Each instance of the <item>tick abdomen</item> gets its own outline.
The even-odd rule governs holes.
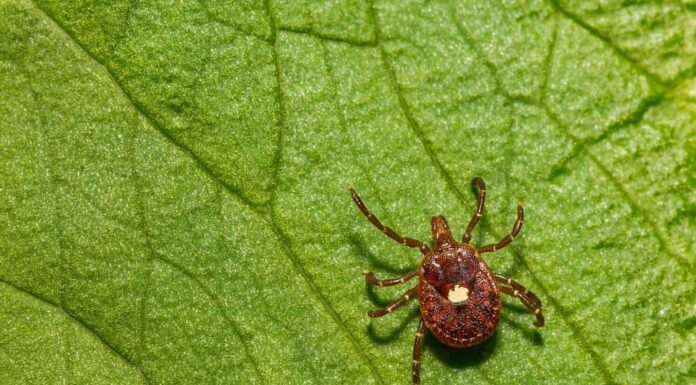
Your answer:
[[[425,257],[421,265],[419,289],[419,297],[421,305],[421,313],[426,326],[441,342],[454,347],[463,347],[475,345],[493,335],[499,321],[500,307],[500,298],[494,279],[484,261],[478,257],[473,249],[462,243],[453,247],[439,250],[434,250]]]

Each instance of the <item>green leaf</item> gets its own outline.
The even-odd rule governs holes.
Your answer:
[[[381,277],[396,276],[417,268],[421,255],[384,237],[355,209],[347,190],[354,186],[381,220],[405,235],[428,241],[430,216],[444,213],[458,237],[476,207],[469,180],[480,174],[489,186],[486,212],[472,239],[477,246],[498,240],[510,230],[518,202],[526,209],[525,227],[510,247],[485,256],[494,271],[514,277],[542,298],[547,325],[537,330],[527,309],[508,297],[495,337],[474,349],[451,349],[426,336],[422,367],[423,384],[505,383],[587,384],[684,383],[696,377],[696,131],[696,4],[601,2],[376,2],[73,2],[9,0],[0,3],[0,188],[0,384],[410,384],[411,348],[419,315],[416,300],[384,318],[369,320],[365,311],[389,304],[409,287],[367,288],[361,273],[369,269]]]

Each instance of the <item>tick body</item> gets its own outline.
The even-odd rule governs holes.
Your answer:
[[[522,206],[517,207],[517,217],[511,232],[498,243],[477,248],[469,244],[471,233],[479,221],[483,211],[486,191],[484,181],[477,176],[471,182],[478,190],[477,211],[471,219],[460,243],[454,239],[445,218],[439,215],[431,219],[432,248],[414,239],[402,237],[388,227],[384,226],[366,207],[357,193],[351,189],[352,198],[360,210],[372,224],[389,237],[406,246],[418,249],[425,255],[418,269],[396,278],[379,280],[370,272],[365,272],[366,282],[381,287],[401,284],[415,277],[419,278],[418,285],[408,291],[399,299],[385,308],[367,312],[370,317],[380,317],[392,312],[412,298],[419,297],[421,320],[417,331],[413,350],[412,373],[413,384],[420,384],[420,357],[423,337],[426,327],[440,342],[453,347],[466,347],[476,345],[486,340],[495,332],[500,318],[501,292],[518,298],[536,317],[534,325],[540,327],[544,325],[541,302],[537,296],[510,278],[492,272],[482,258],[481,254],[495,251],[508,245],[519,234],[524,218]]]
[[[418,291],[422,318],[426,326],[441,342],[454,347],[465,347],[475,345],[483,341],[495,332],[500,317],[500,295],[493,275],[475,249],[466,244],[456,244],[453,239],[451,243],[442,244],[423,259],[419,273]],[[438,222],[447,224],[442,217],[436,217]]]

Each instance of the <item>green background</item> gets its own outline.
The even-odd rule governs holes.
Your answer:
[[[453,1],[449,3],[408,1],[258,2],[73,2],[1,0],[0,9],[0,384],[409,384],[411,348],[418,317],[416,300],[385,318],[369,320],[365,311],[388,304],[410,287],[367,289],[362,270],[387,278],[412,270],[420,261],[419,251],[401,247],[374,229],[352,204],[347,189],[355,186],[375,214],[402,234],[428,241],[430,216],[444,213],[457,235],[462,233],[476,204],[469,180],[479,174],[488,184],[487,210],[472,242],[480,245],[500,239],[511,227],[518,202],[526,207],[526,225],[511,247],[485,256],[494,271],[514,277],[541,297],[548,325],[537,331],[530,314],[514,299],[506,298],[498,333],[477,348],[457,350],[426,337],[422,369],[423,384],[577,384],[692,383],[696,377],[696,284],[694,263],[696,213],[696,2]]]

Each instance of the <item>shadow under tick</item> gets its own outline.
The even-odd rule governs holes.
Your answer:
[[[417,322],[413,322],[420,317],[420,312],[418,308],[416,308],[409,313],[407,317],[402,318],[396,326],[389,329],[386,333],[382,330],[378,330],[374,323],[370,322],[366,327],[366,331],[371,340],[380,345],[387,344],[394,341],[404,332],[410,333],[413,332],[414,334],[417,327]]]
[[[489,359],[498,342],[498,333],[494,333],[490,338],[478,345],[466,348],[456,348],[448,346],[440,342],[431,334],[426,334],[426,339],[425,344],[426,348],[434,353],[438,359],[442,361],[449,366],[455,368],[463,368],[477,366]]]
[[[350,245],[353,250],[353,254],[357,257],[357,259],[368,263],[362,263],[361,266],[369,266],[372,271],[385,272],[390,275],[402,275],[411,271],[417,267],[417,261],[414,262],[413,266],[403,268],[399,268],[387,263],[372,253],[365,242],[357,234],[351,233],[347,238]]]
[[[524,324],[520,322],[513,321],[512,319],[508,317],[503,315],[500,321],[521,332],[524,338],[536,346],[544,346],[544,340],[542,335],[537,328],[530,323],[528,324]],[[521,314],[524,311],[520,311]]]

